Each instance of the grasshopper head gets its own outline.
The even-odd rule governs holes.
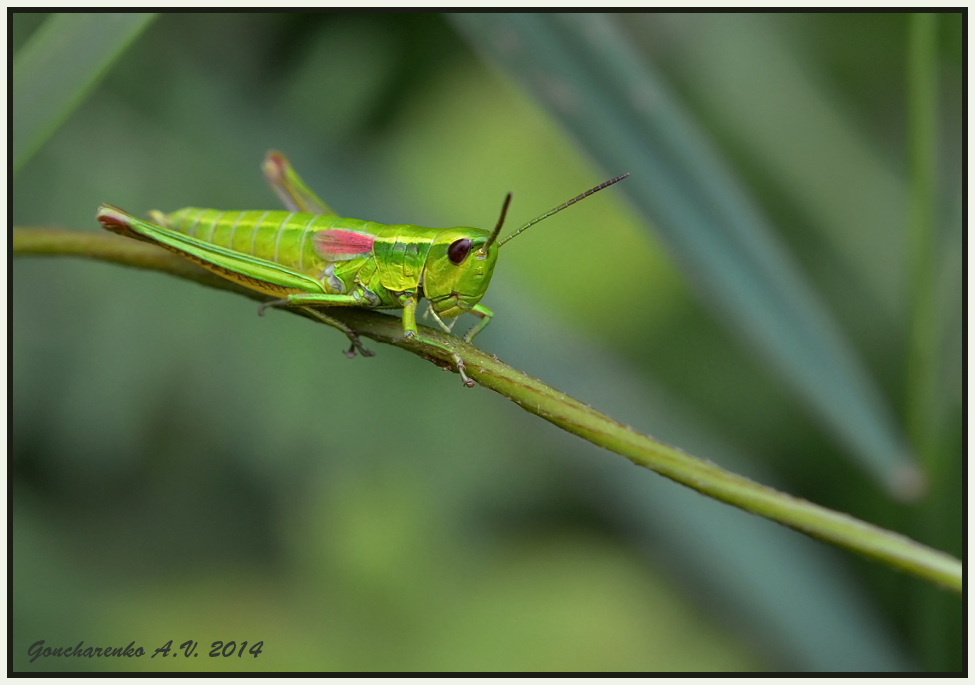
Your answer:
[[[502,240],[497,241],[512,197],[508,192],[503,204],[500,217],[494,230],[490,232],[473,228],[454,228],[440,232],[434,240],[427,258],[424,270],[423,291],[438,315],[443,318],[453,318],[467,312],[480,301],[490,282],[501,246],[530,227],[593,194],[625,178],[629,174],[623,174],[607,181],[583,193],[527,223]]]
[[[474,228],[454,228],[440,232],[434,240],[425,263],[423,282],[423,292],[438,315],[444,318],[456,317],[470,310],[483,296],[491,280],[498,255],[498,245],[489,232]]]

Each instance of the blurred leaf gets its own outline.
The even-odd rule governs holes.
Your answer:
[[[685,17],[642,17],[638,27],[649,32],[644,38],[650,43],[669,30],[687,39],[674,41],[667,58],[701,109],[715,113],[714,125],[775,181],[772,192],[797,206],[806,218],[800,229],[815,232],[850,271],[881,319],[895,319],[902,311],[904,244],[905,188],[897,169],[847,111],[846,103],[823,83],[823,77],[802,60],[803,54],[789,38],[790,21],[759,14],[718,13]],[[860,68],[870,51],[858,50]],[[892,57],[885,51],[881,59],[889,61]],[[802,17],[792,21],[801,25]]]
[[[343,140],[359,129],[395,75],[395,44],[391,43],[384,31],[378,30],[374,24],[356,15],[344,15],[342,21],[324,27],[314,44],[310,46],[286,85],[283,101],[292,117],[326,139]],[[363,45],[371,46],[369,50],[357,49]],[[336,98],[335,93],[341,93],[342,97]]]
[[[15,175],[68,118],[120,56],[157,15],[149,13],[120,14],[116,13],[55,14],[46,21],[14,59],[12,96],[13,108],[13,170]]]
[[[895,494],[916,497],[923,480],[889,411],[848,344],[766,222],[685,112],[610,20],[600,15],[464,14],[452,19],[472,43],[538,98],[608,171],[632,173],[625,190],[656,226],[713,308],[735,326],[755,352],[770,360],[832,432],[844,441],[856,461]]]

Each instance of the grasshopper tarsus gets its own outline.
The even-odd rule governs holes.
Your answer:
[[[356,350],[364,357],[371,357],[375,356],[375,353],[363,347],[358,337],[353,334],[349,336],[351,343],[350,348],[343,353],[352,360],[356,355]]]
[[[475,386],[475,382],[466,375],[466,366],[460,356],[453,352],[454,363],[455,362],[457,370],[462,379],[463,385],[468,388],[472,388]]]
[[[351,359],[355,357],[357,352],[364,357],[374,357],[375,353],[365,348],[361,343],[359,336],[350,328],[338,322],[330,317],[326,318],[333,322],[332,325],[343,331],[346,335],[350,342],[350,346],[348,350],[344,351],[345,356]]]

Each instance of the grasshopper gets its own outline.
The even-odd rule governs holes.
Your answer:
[[[317,319],[344,332],[351,344],[346,356],[354,357],[357,350],[364,356],[374,355],[363,347],[356,332],[342,322],[319,311],[315,307],[352,306],[371,308],[401,308],[404,336],[449,353],[466,387],[474,387],[461,358],[445,344],[420,336],[416,323],[416,308],[421,297],[428,299],[432,316],[448,334],[453,326],[443,322],[469,312],[480,319],[463,338],[468,343],[489,324],[495,314],[480,302],[492,278],[500,247],[534,224],[625,178],[628,173],[606,181],[525,224],[503,240],[498,240],[512,196],[508,192],[494,231],[465,227],[438,229],[407,224],[393,225],[339,217],[307,187],[281,152],[269,151],[262,166],[266,179],[287,210],[222,211],[213,209],[185,208],[167,215],[154,209],[149,215],[151,222],[143,221],[111,205],[100,205],[96,217],[103,227],[118,234],[156,244],[246,288],[277,298],[259,306],[260,315],[269,306],[299,307]]]

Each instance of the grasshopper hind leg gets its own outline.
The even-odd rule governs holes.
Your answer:
[[[311,307],[304,306],[299,308],[306,313],[324,323],[343,332],[350,341],[350,348],[343,353],[348,357],[354,358],[357,350],[363,357],[373,357],[375,353],[365,348],[356,332],[346,324]],[[286,298],[261,303],[258,309],[258,315],[263,316],[267,307],[280,306],[295,306]]]
[[[343,332],[348,338],[351,344],[349,349],[344,352],[347,357],[354,358],[357,350],[364,357],[372,357],[376,354],[363,346],[357,333],[344,323],[336,319],[309,307],[302,307],[303,310],[319,320]]]

